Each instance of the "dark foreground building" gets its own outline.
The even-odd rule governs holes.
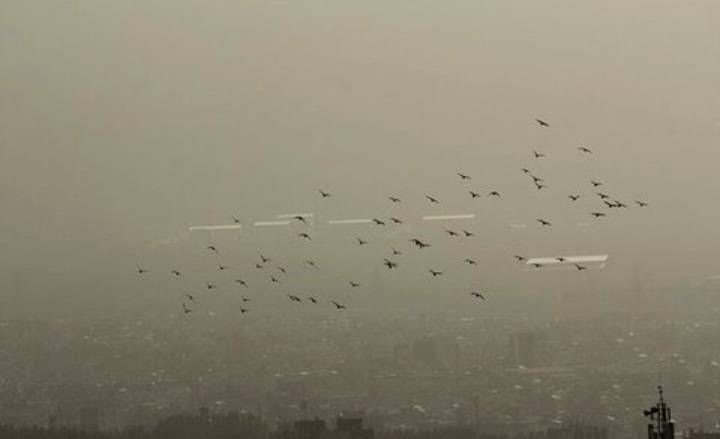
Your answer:
[[[310,420],[303,420],[295,421],[292,430],[283,432],[283,439],[373,439],[374,435],[374,431],[363,427],[363,418],[351,418],[337,417],[335,429],[329,429],[324,420],[317,418]]]

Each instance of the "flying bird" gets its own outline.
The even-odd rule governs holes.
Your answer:
[[[579,264],[575,263],[574,265],[577,269],[579,271],[585,270],[588,268]]]
[[[591,180],[592,181],[590,181],[593,186],[594,187],[598,187],[604,184],[603,182]]]
[[[218,265],[218,269],[219,271],[223,271],[229,268],[228,266],[222,265]]]
[[[322,198],[326,198],[331,196],[332,195],[328,192],[322,190],[318,190],[319,193],[321,194]]]
[[[261,262],[264,264],[271,261],[271,259],[266,257],[262,254],[260,254]]]
[[[211,251],[217,254],[219,253],[216,247],[211,245],[212,246],[207,246],[206,248]]]
[[[636,200],[635,203],[640,207],[647,207],[648,205],[648,203],[646,202]]]
[[[353,281],[349,281],[349,285],[353,288],[361,286],[360,285],[360,284]]]
[[[264,268],[262,264],[258,263],[256,263],[255,266],[257,269],[262,269]]]
[[[465,236],[466,237],[470,237],[475,236],[475,233],[466,230],[462,230],[462,231]]]
[[[456,232],[452,230],[446,230],[446,233],[451,237],[456,237],[460,235]]]
[[[314,304],[317,304],[318,303],[317,299],[313,298],[315,297],[310,296],[309,298],[308,296],[308,300]]]
[[[536,158],[544,158],[546,155],[543,153],[539,152],[535,150],[533,150],[533,156]]]
[[[439,202],[436,198],[426,195],[426,199],[432,203],[439,204]]]
[[[247,303],[245,302],[249,302],[252,300],[249,298],[247,298],[243,296],[241,299],[242,302]]]
[[[388,199],[394,203],[400,203],[401,201],[401,199],[393,196],[388,197]]]
[[[308,240],[312,240],[311,236],[307,233],[301,233],[297,235],[300,237]]]
[[[248,288],[247,282],[242,279],[236,279],[234,282],[243,286],[246,288]]]
[[[397,267],[398,265],[397,263],[385,258],[383,263],[388,269],[392,269]]]
[[[475,260],[468,258],[467,258],[463,261],[470,265],[477,265],[477,262]]]
[[[443,272],[439,271],[431,270],[433,269],[428,269],[428,270],[434,278],[435,277],[439,276],[443,274]]]
[[[335,306],[338,310],[346,309],[346,306],[339,303],[335,301],[331,301]]]
[[[604,200],[609,198],[609,195],[605,194],[601,192],[596,192],[599,198]]]
[[[194,296],[191,295],[191,294],[187,294],[185,295],[190,301],[194,301]]]
[[[272,276],[270,276],[270,278],[271,282],[275,283],[279,283],[279,281],[276,277]]]
[[[241,224],[240,218],[239,220],[237,217],[232,217],[233,219],[234,224]]]
[[[519,255],[515,255],[513,256],[517,261],[521,262],[526,260],[527,258],[523,256]]]
[[[585,153],[592,154],[592,152],[589,148],[582,146],[577,148],[579,149],[578,150]]]
[[[599,212],[591,212],[590,214],[594,217],[596,218],[605,217],[606,215],[605,213]]]
[[[288,296],[291,301],[297,302],[301,302],[301,299],[297,296],[288,294],[287,296]]]
[[[538,119],[536,117],[535,121],[542,127],[549,127],[550,125],[546,122],[544,120]]]
[[[395,256],[402,255],[402,252],[398,250],[393,247],[392,248],[392,254]]]
[[[140,265],[136,265],[138,274],[144,274],[148,272],[148,270],[139,266]]]
[[[521,168],[521,171],[526,174],[530,174],[531,171],[529,169],[525,168]]]
[[[373,218],[372,221],[377,225],[381,226],[385,226],[386,224],[385,222],[376,218]]]
[[[472,198],[477,198],[481,197],[481,195],[474,191],[470,190],[468,191]]]
[[[469,180],[472,178],[469,176],[458,172],[457,174],[461,179],[462,180]]]
[[[499,192],[495,190],[492,191],[488,193],[490,194],[487,195],[492,196],[499,197],[501,196]]]
[[[486,300],[484,296],[484,295],[479,292],[475,291],[474,291],[469,294],[475,297],[484,300],[482,301]]]
[[[555,259],[559,262],[565,262],[567,259],[564,257],[556,257]]]
[[[368,241],[362,239],[358,237],[356,237],[356,240],[360,246],[368,244]]]
[[[539,183],[535,183],[536,188],[537,190],[541,190],[547,188],[547,185],[546,185]]]
[[[304,223],[302,224],[307,224],[307,221],[304,216],[298,215],[296,216],[295,216],[292,218],[298,221]]]
[[[182,303],[182,308],[185,314],[190,314],[188,313],[192,312],[192,309],[188,308],[185,302]]]
[[[542,264],[540,263],[534,263],[532,264],[534,268],[538,269],[542,267]]]
[[[209,283],[207,283],[206,286],[207,289],[210,290],[215,289],[217,288],[215,284]]]
[[[287,270],[283,267],[281,266],[276,267],[281,273],[286,274],[287,274]]]
[[[530,174],[530,176],[536,184],[540,182],[544,181],[544,179],[540,177],[538,177],[532,174]]]
[[[394,217],[391,217],[390,220],[395,224],[401,224],[404,222],[399,219]]]
[[[543,226],[550,226],[552,225],[549,221],[539,218],[536,220]]]
[[[250,309],[240,308],[240,313],[243,314],[248,312],[249,310]]]
[[[311,260],[305,260],[306,264],[312,267],[317,269],[317,266],[315,262]]]
[[[430,247],[430,244],[425,243],[418,239],[414,238],[409,241],[416,245],[419,249]]]
[[[614,200],[615,206],[615,207],[622,208],[627,208],[627,205],[624,203],[618,200]]]
[[[573,201],[577,201],[580,197],[580,195],[570,195],[567,197]]]
[[[181,272],[180,272],[177,270],[171,270],[171,274],[175,275],[177,277],[181,276]]]

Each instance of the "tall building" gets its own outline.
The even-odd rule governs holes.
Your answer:
[[[662,386],[658,386],[659,399],[656,405],[647,410],[644,411],[644,415],[650,419],[650,421],[647,426],[648,439],[674,439],[674,422],[671,415],[671,410],[664,400],[663,391]]]

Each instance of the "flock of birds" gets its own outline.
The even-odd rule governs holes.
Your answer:
[[[280,265],[268,268],[273,261],[261,253],[254,265],[257,270],[268,270],[268,280],[275,285],[280,283],[280,276],[287,276],[287,269]],[[627,204],[602,191],[603,181],[589,180],[590,185],[595,189],[595,194],[607,209],[621,209],[628,208]],[[391,253],[383,258],[382,265],[389,270],[397,269],[400,265],[397,259],[404,253],[394,247],[390,247]],[[522,173],[528,176],[537,190],[547,189],[544,178],[537,176],[529,168],[521,168]],[[183,314],[191,314],[197,299],[194,294],[185,294],[181,305]],[[315,305],[322,303],[317,297],[309,296],[303,298],[294,294],[286,294],[288,300],[295,303],[308,302]],[[396,225],[403,224],[402,220],[396,217],[386,219],[372,218],[374,225],[382,227],[391,223]],[[452,238],[463,236],[467,238],[475,236],[473,232],[466,230],[459,231],[447,229],[446,234]],[[417,249],[422,250],[430,248],[431,244],[418,238],[413,238],[408,241]],[[475,290],[468,293],[474,300],[485,301],[487,297],[485,292]],[[291,219],[304,226],[310,226],[305,215],[297,215]],[[214,245],[209,245],[204,250],[219,257],[221,251]],[[298,239],[313,241],[309,230],[298,233]],[[552,222],[543,218],[535,218],[541,227],[552,227]],[[347,309],[346,305],[334,300],[328,300],[338,311]],[[427,268],[431,277],[436,278],[444,275],[443,271]],[[241,288],[251,289],[246,281],[238,278],[233,281]],[[458,171],[457,175],[461,181],[470,182],[473,177]],[[369,245],[369,240],[355,236],[356,245],[361,246]],[[313,269],[319,269],[318,265],[313,259],[306,259],[304,264]],[[584,145],[577,148],[581,154],[592,155],[593,151]],[[332,193],[322,189],[318,191],[320,198],[325,199],[332,197]],[[606,212],[592,211],[590,215],[597,219],[608,216]],[[534,149],[531,155],[536,159],[543,159],[547,155]],[[425,194],[425,199],[432,204],[440,204],[438,198]],[[570,194],[566,196],[572,203],[581,199],[581,194]],[[468,189],[469,196],[473,199],[482,197],[482,193]],[[172,269],[169,275],[180,279],[184,274],[176,269]],[[541,119],[534,120],[542,128],[549,128],[551,124]],[[137,272],[141,277],[150,271],[138,264]],[[402,199],[396,196],[387,196],[391,203],[403,203]],[[475,267],[478,261],[467,257],[462,262]],[[527,262],[528,258],[522,255],[512,255],[517,262]],[[501,198],[500,191],[492,190],[485,196]],[[217,285],[211,282],[206,282],[206,290],[211,291],[216,289]],[[649,206],[645,201],[635,200],[635,205],[642,208]],[[574,267],[579,271],[587,270],[586,266],[574,262]],[[225,271],[230,269],[228,265],[217,264],[218,271]],[[361,287],[360,283],[350,280],[348,284],[350,288]],[[243,295],[241,299],[243,304],[248,304],[253,300]],[[560,256],[555,258],[559,263],[567,262],[567,258]],[[241,315],[251,310],[244,305],[240,309]],[[533,263],[534,268],[542,268],[542,263]],[[233,217],[234,223],[241,224],[240,219]]]

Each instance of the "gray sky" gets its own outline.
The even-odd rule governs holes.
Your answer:
[[[182,235],[189,224],[229,222],[232,215],[249,222],[289,211],[315,211],[329,218],[391,215],[386,196],[396,194],[406,201],[399,212],[407,219],[436,212],[476,212],[482,218],[467,227],[480,232],[477,247],[442,247],[394,281],[403,284],[421,276],[424,267],[471,254],[482,258],[485,279],[493,288],[520,293],[537,283],[519,275],[507,256],[515,252],[539,255],[578,251],[609,253],[616,262],[589,283],[611,287],[633,283],[682,289],[720,271],[716,266],[719,210],[715,203],[720,123],[720,4],[715,1],[497,1],[397,1],[87,2],[4,1],[0,7],[0,206],[0,248],[2,309],[33,311],[89,301],[143,303],[133,272],[135,261],[163,270],[178,264],[198,271],[196,282],[206,277],[202,249],[208,239]],[[347,251],[356,232],[329,232],[313,248],[302,247],[291,232],[284,236],[214,237],[215,244],[236,246],[235,266],[250,266],[257,246],[286,258],[289,266],[309,252],[321,259]],[[602,224],[580,230],[577,226],[598,203],[572,208],[564,196],[575,191],[591,198],[590,178],[606,181],[606,190],[626,202],[644,198],[651,208],[617,213]],[[384,250],[334,261],[333,272],[351,277],[356,261],[376,261]],[[549,191],[538,194],[518,170],[526,165],[548,180]],[[507,230],[503,223],[553,219],[554,229]],[[504,199],[471,201],[465,191],[500,189]],[[418,228],[412,232],[444,242],[440,228]],[[443,200],[442,208],[429,206],[422,197],[428,192]],[[329,189],[335,197],[320,203],[316,189]],[[474,176],[470,186],[457,181],[457,170]],[[582,144],[596,151],[591,160],[575,151]],[[533,124],[535,116],[552,122],[546,131]],[[546,289],[567,277],[555,276],[538,285]],[[531,158],[533,148],[549,154],[542,162]],[[446,281],[448,288],[464,288],[463,282]]]

